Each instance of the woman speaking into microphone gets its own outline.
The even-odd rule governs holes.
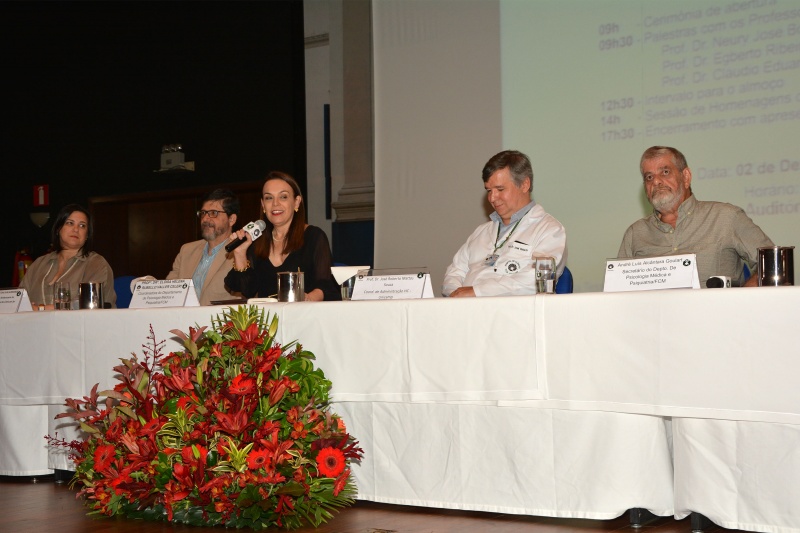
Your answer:
[[[261,238],[253,240],[251,235],[242,229],[235,233],[235,237],[242,240],[242,244],[233,250],[234,266],[225,279],[225,283],[231,290],[240,292],[247,298],[273,296],[277,294],[277,272],[304,272],[305,301],[341,300],[341,292],[331,272],[332,256],[326,234],[319,228],[307,224],[303,198],[297,182],[290,176],[282,172],[272,171],[267,176],[262,188],[261,205],[266,227]]]

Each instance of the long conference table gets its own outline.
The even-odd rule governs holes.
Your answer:
[[[280,318],[278,340],[285,343],[296,339],[317,356],[317,363],[333,383],[333,403],[366,453],[354,470],[359,499],[399,504],[546,516],[610,519],[636,507],[680,519],[697,511],[723,527],[757,531],[800,532],[800,287],[739,290],[678,290],[629,293],[590,293],[498,298],[267,304]],[[29,313],[0,316],[0,475],[38,475],[72,468],[65,454],[47,448],[44,434],[74,435],[74,430],[52,417],[63,409],[64,397],[84,397],[96,382],[101,390],[113,386],[113,366],[132,353],[141,354],[151,327],[169,351],[183,348],[169,331],[209,323],[224,307]]]

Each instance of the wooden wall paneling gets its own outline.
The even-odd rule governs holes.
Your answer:
[[[260,198],[262,181],[233,184],[223,183],[209,186],[151,193],[142,193],[90,198],[89,209],[93,217],[95,229],[95,250],[108,260],[116,276],[127,275],[150,275],[163,280],[171,269],[174,260],[182,245],[200,238],[199,223],[195,212],[200,209],[202,199],[208,192],[217,188],[229,188],[239,196],[241,206],[240,215],[234,229],[260,217]]]
[[[128,238],[130,255],[129,262],[133,275],[151,275],[163,280],[171,269],[172,264],[182,245],[200,238],[198,221],[196,214],[198,201],[191,197],[130,203],[129,208],[129,231]]]
[[[127,266],[129,262],[129,249],[127,240],[128,232],[128,220],[127,205],[123,204],[104,203],[89,207],[93,219],[94,229],[93,247],[95,251],[104,257],[111,266],[115,276],[128,275]]]

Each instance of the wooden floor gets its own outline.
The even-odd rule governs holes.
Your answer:
[[[627,514],[617,519],[605,521],[550,518],[435,509],[361,502],[357,502],[355,506],[344,510],[331,521],[317,529],[309,527],[295,530],[304,533],[314,531],[321,533],[557,533],[580,532],[584,533],[618,531],[649,533],[689,533],[691,529],[689,518],[679,521],[669,518],[660,518],[638,529],[631,528]],[[52,476],[40,478],[35,482],[30,478],[0,477],[0,533],[36,533],[82,533],[189,532],[196,533],[230,531],[224,528],[196,527],[114,518],[91,518],[86,516],[86,509],[65,484],[54,482]],[[712,525],[705,533],[730,531]]]

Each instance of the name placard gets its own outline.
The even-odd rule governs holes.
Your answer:
[[[423,272],[395,273],[391,274],[374,271],[372,275],[365,273],[371,271],[361,271],[356,277],[351,298],[353,300],[393,300],[427,298],[434,298],[429,273]]]
[[[26,290],[22,288],[13,288],[0,290],[0,313],[7,314],[21,312],[32,311],[32,307]]]
[[[681,255],[627,259],[613,259],[607,261],[604,286],[604,292],[634,291],[685,288],[700,288],[695,254],[685,254]]]
[[[172,280],[144,280],[136,282],[134,288],[129,308],[189,307],[199,306],[199,301],[191,279],[174,279]]]

